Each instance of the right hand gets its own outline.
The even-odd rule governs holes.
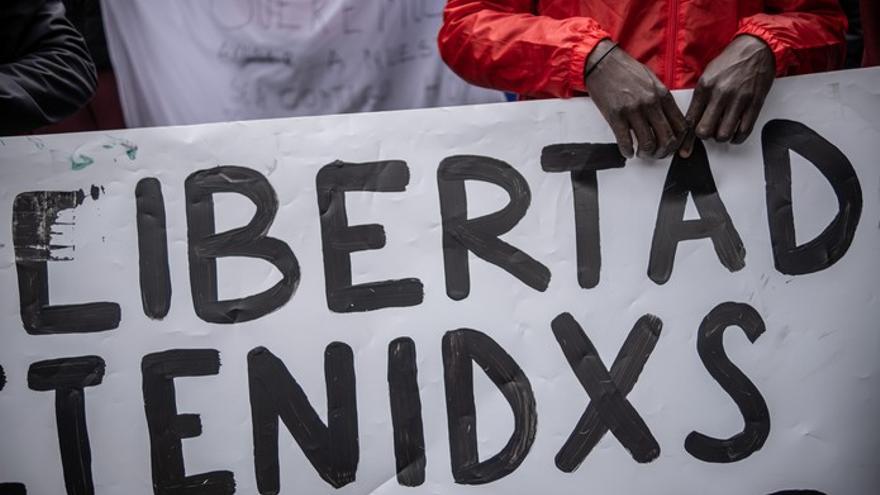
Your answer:
[[[615,47],[608,39],[599,43],[588,58],[586,65],[588,76],[584,80],[591,97],[611,127],[617,141],[621,154],[628,158],[633,157],[634,153],[631,131],[635,134],[638,145],[638,156],[645,158],[665,158],[678,149],[687,132],[686,120],[672,97],[671,93],[648,68],[631,57],[621,47]],[[613,50],[602,58],[609,49]]]

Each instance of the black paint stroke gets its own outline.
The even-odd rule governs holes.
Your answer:
[[[13,239],[19,290],[20,312],[25,330],[32,335],[100,332],[118,328],[121,317],[121,310],[118,304],[110,302],[99,302],[64,305],[50,305],[49,295],[48,262],[64,260],[52,256],[52,249],[68,247],[51,245],[52,227],[56,225],[60,211],[75,208],[83,203],[86,194],[81,190],[75,191],[35,191],[18,194],[13,203]]]
[[[277,494],[280,489],[280,474],[278,450],[279,432],[279,417],[321,478],[336,489],[355,481],[359,455],[359,449],[355,376],[352,349],[344,343],[334,342],[326,346],[324,363],[328,418],[326,426],[315,411],[302,388],[290,374],[283,362],[264,347],[257,347],[248,353],[248,377],[253,430],[255,471],[258,489],[261,494]]]
[[[29,389],[40,391],[55,391],[55,401],[56,424],[64,479],[66,490],[69,495],[91,495],[95,493],[91,467],[91,452],[85,412],[85,388],[101,385],[105,371],[105,362],[99,356],[81,356],[41,361],[30,364],[27,377]]]
[[[633,388],[658,340],[662,329],[662,322],[658,317],[648,314],[637,320],[618,353],[609,372],[591,341],[570,313],[562,313],[554,319],[551,325],[553,333],[574,373],[590,398],[590,403],[555,459],[557,467],[564,472],[574,472],[609,429],[638,463],[649,463],[660,455],[660,446],[641,417],[626,397]]]
[[[474,485],[490,483],[512,473],[525,459],[534,441],[537,427],[537,414],[534,394],[527,376],[508,353],[488,335],[472,329],[459,329],[445,333],[442,343],[450,452],[453,477],[456,483]],[[476,408],[473,391],[473,362],[478,364],[503,395],[512,409],[515,428],[506,444],[496,455],[480,463],[477,440]]]
[[[769,495],[826,495],[825,493],[816,490],[804,489],[799,489],[795,490],[784,490],[775,492]]]
[[[25,485],[20,483],[0,483],[0,495],[27,495],[27,491]]]
[[[417,377],[416,351],[415,344],[411,338],[404,337],[393,340],[388,346],[388,379],[394,440],[397,480],[400,485],[412,487],[419,486],[425,482],[426,457],[422,415],[422,407]]]
[[[54,256],[52,252],[58,249],[71,249],[71,245],[52,245],[52,235],[58,233],[52,230],[57,225],[67,225],[58,221],[58,217],[61,211],[73,209],[83,204],[86,196],[85,192],[81,189],[76,191],[34,191],[22,193],[16,196],[13,205],[13,237],[20,240],[16,245],[16,258],[28,261],[66,261],[70,258]]]
[[[705,148],[701,141],[697,140],[690,158],[683,158],[676,154],[669,169],[660,203],[651,248],[648,275],[656,284],[665,284],[671,276],[678,244],[682,241],[709,238],[722,265],[732,273],[745,267],[746,249],[719,195],[711,171]],[[691,194],[700,219],[684,220],[687,198]]]
[[[762,140],[765,174],[768,221],[776,269],[781,273],[792,275],[800,275],[817,272],[828,268],[843,257],[852,243],[862,210],[862,192],[856,172],[847,157],[835,146],[813,130],[799,122],[778,119],[767,122],[762,131]],[[790,150],[796,152],[814,165],[829,182],[836,196],[839,209],[831,223],[814,239],[800,245],[796,244],[792,202]]]
[[[570,172],[573,193],[575,232],[577,255],[577,277],[580,287],[587,289],[596,287],[600,281],[601,261],[597,170],[625,167],[625,158],[620,153],[616,144],[573,143],[550,145],[542,149],[541,160],[542,169],[547,172]]]
[[[0,365],[0,391],[2,391],[5,387],[7,380],[6,376],[5,371],[2,365]]]
[[[437,175],[443,231],[444,264],[447,295],[454,300],[461,300],[469,296],[470,286],[468,252],[472,252],[481,259],[500,267],[533,289],[543,292],[547,289],[551,276],[548,268],[519,249],[501,240],[499,236],[511,230],[524,217],[531,200],[530,189],[524,177],[507,163],[490,157],[467,155],[456,155],[442,160],[438,168]],[[510,202],[501,210],[473,219],[467,218],[467,195],[465,185],[465,180],[475,180],[487,182],[503,188],[510,195]]]
[[[715,307],[704,319],[700,325],[697,342],[698,353],[707,371],[730,396],[739,409],[744,421],[744,430],[726,439],[716,439],[694,431],[685,438],[685,448],[692,456],[705,462],[720,463],[730,463],[743,460],[762,448],[770,432],[770,416],[766,403],[758,389],[729,359],[724,349],[723,334],[729,326],[738,326],[753,344],[765,332],[765,325],[759,313],[752,307],[744,303],[725,302]]]
[[[219,373],[220,364],[219,351],[211,349],[175,349],[146,355],[142,360],[142,372],[144,405],[149,434],[153,485],[156,495],[203,495],[231,494],[235,492],[235,481],[232,471],[218,471],[186,476],[182,448],[182,439],[198,437],[203,432],[199,414],[178,414],[174,379],[178,377],[194,377],[215,375]]]
[[[189,250],[191,293],[197,316],[208,322],[226,324],[254,320],[278,309],[288,302],[295,292],[300,280],[300,268],[294,253],[284,241],[266,236],[278,210],[278,201],[275,191],[263,175],[252,169],[235,166],[223,166],[194,172],[185,180],[185,187]],[[263,292],[241,298],[220,301],[218,296],[216,259],[222,257],[251,257],[268,261],[282,274],[282,280]],[[246,226],[219,233],[215,232],[213,195],[217,193],[238,193],[250,199],[256,206],[254,216]]]
[[[168,255],[165,205],[160,183],[158,179],[151,177],[142,179],[137,183],[135,192],[137,211],[137,220],[139,263],[139,279],[143,310],[146,316],[152,319],[162,319],[167,315],[170,308],[172,291]]]
[[[415,306],[422,303],[424,295],[422,282],[417,277],[352,285],[351,252],[379,249],[385,246],[386,238],[383,225],[375,224],[348,226],[345,195],[348,191],[403,192],[409,181],[410,175],[406,162],[394,160],[360,163],[351,163],[336,161],[321,168],[316,177],[317,198],[320,215],[327,305],[331,311],[342,313],[374,310],[383,308]]]
[[[94,184],[90,186],[90,190],[89,195],[93,201],[99,199],[100,195],[104,193],[104,189],[103,186],[98,186]]]

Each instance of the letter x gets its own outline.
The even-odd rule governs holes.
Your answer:
[[[566,442],[556,456],[556,467],[565,472],[573,472],[609,430],[631,454],[636,461],[642,463],[650,462],[659,456],[660,447],[641,417],[626,397],[635,384],[658,339],[662,326],[661,320],[653,315],[645,315],[636,322],[608,372],[595,347],[572,316],[564,312],[554,319],[550,326],[571,367],[591,401]]]

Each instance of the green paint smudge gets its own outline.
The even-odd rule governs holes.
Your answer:
[[[137,156],[138,146],[131,143],[122,143],[122,145],[126,150],[126,154],[130,160],[135,160]]]
[[[81,154],[77,156],[71,156],[70,160],[71,164],[71,169],[75,171],[81,170],[85,168],[94,163],[94,159],[87,155]]]
[[[27,137],[28,141],[32,143],[35,147],[35,148],[39,150],[43,150],[45,148],[45,144],[41,139],[37,138]]]

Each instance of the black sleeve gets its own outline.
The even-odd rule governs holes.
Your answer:
[[[95,69],[82,37],[65,17],[65,10],[60,0],[3,0],[4,4],[0,12],[0,135],[25,132],[62,119],[72,114],[88,102],[94,93],[96,84]]]

